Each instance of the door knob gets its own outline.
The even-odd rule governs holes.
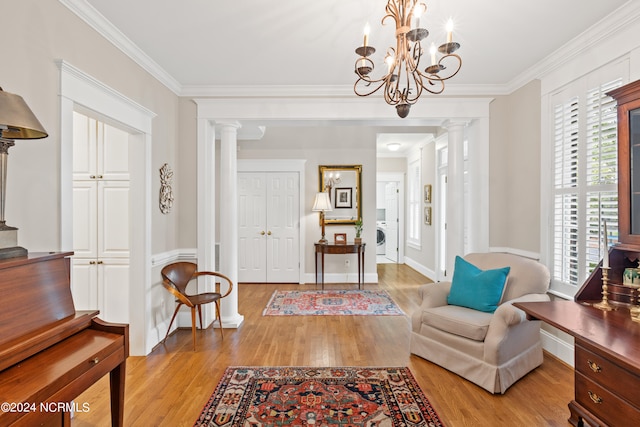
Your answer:
[[[265,231],[261,231],[261,233],[260,234],[264,236],[265,235]]]
[[[273,232],[269,231],[268,230],[267,235],[272,235],[272,233]]]

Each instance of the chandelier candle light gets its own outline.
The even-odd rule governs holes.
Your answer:
[[[453,23],[450,19],[447,25],[447,41],[438,47],[432,42],[429,50],[431,62],[424,70],[420,70],[423,51],[421,42],[429,36],[429,30],[420,27],[420,17],[427,9],[426,4],[418,0],[387,0],[386,13],[382,20],[384,26],[386,19],[394,19],[396,28],[396,47],[388,47],[385,59],[388,68],[386,74],[377,79],[370,76],[375,67],[371,57],[377,49],[369,45],[369,25],[365,26],[364,45],[354,50],[359,56],[354,67],[358,78],[354,86],[355,93],[359,96],[369,96],[384,87],[384,98],[387,103],[396,107],[398,115],[402,118],[407,117],[411,107],[425,91],[434,94],[442,93],[445,86],[444,82],[457,74],[463,64],[459,55],[453,53],[460,48],[460,44],[453,41]],[[438,52],[442,55],[438,60]],[[449,65],[449,69],[444,64]]]

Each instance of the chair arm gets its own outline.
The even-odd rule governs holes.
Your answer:
[[[233,283],[231,279],[226,276],[222,274],[217,272],[204,271],[201,271],[194,273],[193,277],[204,276],[212,276],[221,278],[226,281],[228,282],[228,288],[226,293],[222,295],[221,294],[221,298],[228,296],[231,292],[233,288]]]
[[[488,335],[489,334],[493,326],[502,329],[526,321],[526,314],[521,310],[511,305],[515,302],[530,302],[549,301],[550,297],[546,294],[527,294],[502,303],[496,310],[490,322]]]
[[[429,308],[447,305],[447,297],[450,291],[451,283],[449,282],[436,282],[423,285],[419,288],[419,293],[422,299],[420,306],[423,308]]]
[[[526,325],[534,325],[526,319],[526,314],[521,310],[513,306],[512,303],[517,302],[528,302],[549,301],[550,297],[546,294],[527,294],[503,303],[498,307],[491,319],[485,339],[485,361],[489,361],[498,365],[500,361],[500,355],[507,349],[501,349],[501,343],[507,340],[511,328],[530,328]]]

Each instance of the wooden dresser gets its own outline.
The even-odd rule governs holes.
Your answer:
[[[570,416],[569,421],[575,426],[582,426],[585,421],[591,426],[621,426],[640,425],[640,324],[631,320],[628,309],[620,306],[616,311],[606,312],[593,307],[588,303],[569,301],[514,303],[515,306],[525,311],[529,318],[543,321],[575,337],[575,397],[569,404]]]

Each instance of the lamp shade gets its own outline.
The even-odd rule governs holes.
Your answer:
[[[47,137],[48,134],[21,96],[6,92],[0,88],[0,136],[7,139],[38,139]]]
[[[331,202],[329,198],[329,194],[326,192],[320,192],[316,194],[314,203],[312,211],[331,211],[332,209]]]

